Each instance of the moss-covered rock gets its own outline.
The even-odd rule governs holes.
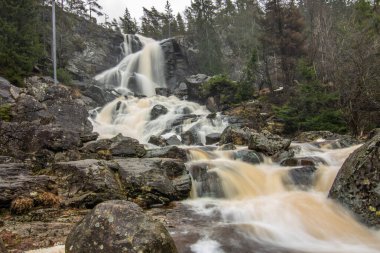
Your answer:
[[[150,253],[176,253],[177,251],[173,240],[168,232],[163,225],[149,216],[143,213],[143,210],[135,204],[127,201],[109,201],[98,205],[78,224],[74,228],[70,233],[66,241],[66,252],[71,253],[100,252],[124,252],[137,253],[141,252]]]
[[[363,223],[376,228],[380,228],[380,134],[377,134],[360,148],[350,155],[343,165],[339,172],[329,193],[329,197],[337,201],[354,212]]]

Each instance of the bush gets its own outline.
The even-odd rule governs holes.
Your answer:
[[[66,85],[71,85],[72,81],[72,77],[70,73],[66,70],[61,68],[57,70],[57,78],[59,81],[60,82]]]
[[[11,208],[10,209],[12,213],[17,214],[22,214],[27,212],[33,208],[34,204],[34,203],[33,199],[26,197],[20,197],[18,198],[13,200],[11,204]]]
[[[0,106],[0,120],[5,121],[10,121],[11,119],[10,111],[11,109],[11,105],[9,104],[5,104]]]
[[[274,110],[277,117],[284,120],[285,124],[285,133],[292,134],[298,131],[311,131],[326,130],[338,133],[344,133],[348,130],[342,112],[338,106],[338,101],[339,97],[337,93],[332,92],[318,82],[315,81],[307,84],[301,84],[296,91],[295,95],[289,98],[289,102],[282,106],[278,107],[274,106]]]
[[[55,207],[60,205],[60,198],[56,195],[52,193],[48,192],[45,192],[38,194],[36,198],[36,201],[38,205],[46,207]]]
[[[225,75],[216,75],[202,85],[201,90],[202,95],[207,98],[207,97],[214,96],[212,97],[218,96],[221,104],[231,105],[239,103],[251,97],[251,95],[244,85],[240,83],[231,80]],[[246,95],[241,95],[244,93]]]

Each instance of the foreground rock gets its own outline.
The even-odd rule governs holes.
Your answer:
[[[135,204],[125,201],[110,201],[97,205],[71,232],[66,241],[66,252],[74,253],[97,252],[123,252],[138,253],[142,252],[151,253],[176,253],[177,251],[173,240],[170,236],[168,232],[162,224],[154,220],[149,216],[144,214],[142,209]]]
[[[11,204],[18,200],[26,200],[31,203],[27,205],[23,211],[28,211],[28,209],[32,208],[34,204],[34,198],[37,198],[39,194],[47,192],[56,192],[56,185],[52,177],[44,175],[33,175],[29,169],[25,164],[0,164],[0,208],[9,208]]]
[[[92,160],[82,160],[80,161],[63,162],[53,165],[53,172],[57,177],[57,181],[59,185],[59,194],[62,198],[66,206],[84,208],[91,208],[104,201],[114,199],[127,199],[122,188],[118,182],[118,178],[116,173],[120,166],[115,162],[110,161]]]
[[[377,134],[365,144],[350,155],[343,165],[339,172],[329,193],[329,197],[336,200],[341,203],[356,214],[363,223],[376,228],[380,228],[380,146],[380,134]]]
[[[116,160],[120,166],[119,173],[122,185],[123,185],[128,196],[134,199],[135,202],[142,206],[149,207],[156,205],[164,205],[169,203],[174,200],[180,200],[185,199],[188,197],[191,190],[191,179],[185,166],[184,163],[178,160],[168,159],[122,159]]]

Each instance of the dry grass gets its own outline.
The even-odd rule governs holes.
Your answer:
[[[19,197],[21,198],[14,199],[11,204],[11,208],[10,209],[12,213],[17,214],[22,214],[27,212],[34,207],[34,203],[33,199],[26,197]]]
[[[74,99],[77,99],[82,97],[82,96],[81,92],[79,88],[72,88],[71,90],[71,94]]]
[[[46,207],[58,207],[60,204],[60,198],[56,195],[52,193],[48,192],[42,192],[44,193],[39,193],[36,198],[36,201],[38,205]]]

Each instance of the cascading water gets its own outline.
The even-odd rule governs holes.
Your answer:
[[[319,165],[312,187],[309,191],[302,191],[295,186],[289,186],[288,181],[290,167],[283,167],[268,160],[262,164],[252,165],[231,159],[231,151],[207,153],[199,150],[191,150],[192,161],[188,164],[189,168],[203,164],[207,164],[209,178],[214,179],[216,174],[222,198],[215,198],[197,197],[208,193],[201,190],[211,189],[201,184],[209,184],[213,181],[194,182],[193,199],[185,202],[187,206],[195,212],[198,220],[209,221],[195,229],[201,231],[200,238],[195,244],[191,245],[191,252],[200,253],[247,252],[262,253],[267,252],[286,253],[302,252],[319,253],[380,253],[380,233],[369,229],[357,222],[350,213],[331,200],[327,199],[327,194],[339,169],[344,161],[357,147],[335,150],[320,149],[307,144],[297,144],[299,148],[298,157],[311,156],[325,160],[326,165]]]
[[[227,125],[218,117],[211,119],[207,118],[210,112],[205,107],[195,103],[180,100],[173,96],[169,97],[157,96],[146,98],[141,99],[133,97],[126,99],[122,97],[106,105],[97,115],[93,121],[94,131],[99,133],[102,138],[113,137],[119,133],[137,139],[142,143],[147,143],[151,135],[159,136],[163,135],[168,138],[172,135],[176,135],[180,138],[179,134],[191,129],[197,132],[200,142],[205,143],[205,135],[213,133],[221,133]],[[167,110],[166,115],[161,115],[157,118],[152,120],[151,110],[157,105],[164,106]]]
[[[125,35],[124,50],[125,57],[118,65],[96,76],[95,80],[107,87],[111,87],[114,88],[123,95],[134,94],[149,96],[155,95],[155,89],[161,87],[166,87],[165,83],[164,68],[164,56],[160,43],[150,38],[146,38],[140,35]],[[135,51],[136,44],[141,44],[142,49],[136,52]]]
[[[296,144],[298,151],[296,157],[315,157],[326,162],[319,165],[314,177],[313,185],[306,191],[291,182],[290,167],[283,167],[265,158],[262,164],[254,165],[234,160],[234,151],[221,151],[207,152],[196,149],[190,150],[192,160],[187,165],[193,175],[193,199],[185,202],[184,214],[191,224],[197,224],[197,220],[202,220],[200,224],[192,226],[197,239],[183,247],[182,252],[209,253],[225,253],[229,252],[254,253],[371,253],[380,252],[380,233],[367,228],[356,221],[350,213],[326,197],[336,175],[343,162],[356,147],[337,150],[322,149],[308,144]],[[208,112],[205,107],[173,97],[154,96],[156,87],[165,87],[163,72],[163,54],[159,43],[141,36],[134,37],[128,35],[124,44],[126,55],[119,65],[97,76],[96,79],[107,86],[114,87],[123,94],[128,96],[131,92],[146,95],[146,98],[122,97],[110,103],[97,113],[93,121],[94,131],[100,133],[101,137],[111,137],[119,133],[135,138],[145,144],[151,135],[161,136],[179,135],[187,130],[196,131],[200,142],[205,143],[205,136],[210,133],[221,132],[227,125],[219,118],[207,119]],[[152,109],[157,105],[166,108],[166,112],[155,118],[152,114]],[[187,232],[171,231],[174,239],[183,240]],[[143,46],[142,50],[134,53],[133,46],[134,40],[138,39]],[[201,168],[203,163],[208,168],[206,172],[194,171],[193,167]],[[195,213],[194,217],[187,215],[189,209]]]
[[[195,131],[198,139],[198,143],[205,143],[206,134],[221,133],[227,125],[221,119],[218,115],[212,119],[206,118],[210,113],[205,107],[195,103],[181,100],[173,96],[169,97],[155,96],[156,92],[156,88],[165,88],[164,64],[164,56],[160,43],[151,39],[138,35],[125,35],[124,49],[125,55],[124,59],[115,67],[100,74],[95,77],[97,81],[107,87],[116,89],[122,96],[107,105],[102,109],[99,108],[93,111],[91,120],[95,131],[99,133],[101,138],[109,138],[121,133],[126,136],[137,139],[142,143],[147,143],[150,136],[154,135],[158,136],[163,135],[168,138],[172,135],[177,135],[180,140],[180,134],[188,130]],[[152,119],[151,112],[154,106],[164,106],[168,111],[164,114]],[[145,98],[139,98],[131,96],[135,94],[147,96]],[[142,46],[141,50],[135,52],[138,45]]]

